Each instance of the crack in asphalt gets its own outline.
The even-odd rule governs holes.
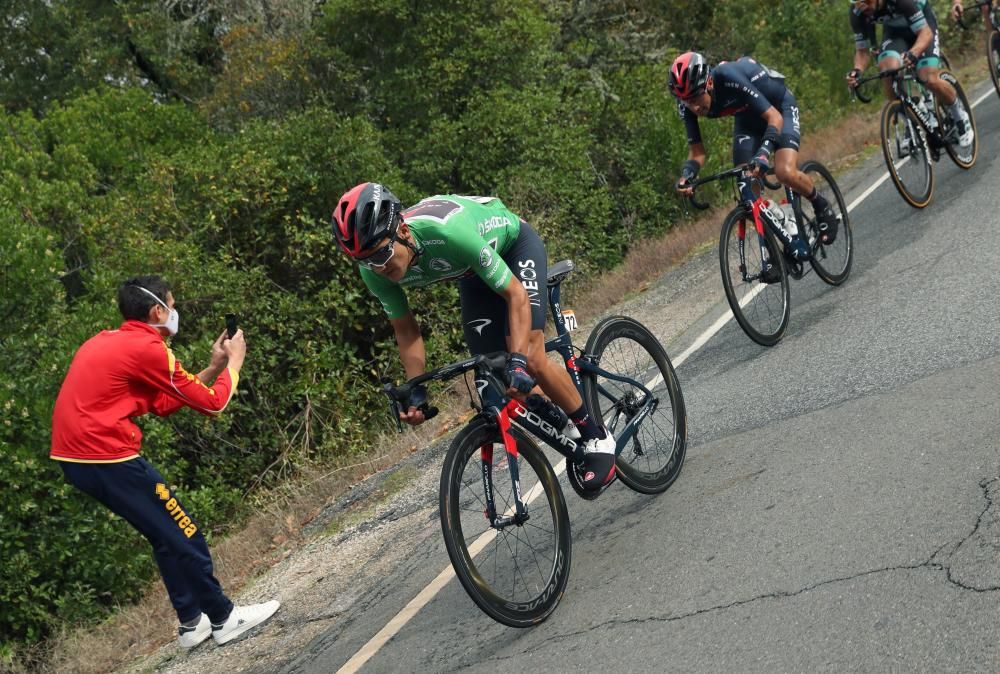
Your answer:
[[[986,515],[990,512],[995,503],[990,493],[990,486],[1000,480],[1000,476],[979,481],[979,486],[986,502],[970,532],[956,543],[943,543],[923,562],[905,565],[899,565],[868,570],[845,576],[823,580],[793,591],[777,591],[676,615],[656,616],[626,619],[612,619],[580,630],[546,637],[544,642],[514,654],[477,661],[476,666],[486,662],[501,662],[549,648],[553,643],[571,639],[601,629],[620,626],[675,622],[715,612],[743,606],[764,600],[789,598],[798,596],[827,585],[854,580],[878,574],[917,570],[925,568],[944,572],[944,577],[948,583],[962,590],[977,593],[987,593],[1000,591],[1000,586],[975,587],[954,578],[950,561],[963,545],[977,535]],[[953,546],[945,561],[934,560],[948,546]]]

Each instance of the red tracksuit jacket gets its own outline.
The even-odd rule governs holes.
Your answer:
[[[209,388],[195,376],[185,371],[156,329],[141,321],[127,320],[116,330],[105,330],[85,342],[75,354],[56,401],[53,416],[51,459],[92,463],[124,461],[136,457],[140,449],[142,433],[132,419],[150,412],[165,417],[185,406],[207,415],[217,415],[226,407],[236,390],[239,375],[227,367]]]

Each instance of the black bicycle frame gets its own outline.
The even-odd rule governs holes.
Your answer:
[[[576,462],[584,460],[583,443],[570,438],[515,399],[508,398],[505,391],[500,389],[497,378],[488,369],[477,368],[476,386],[482,400],[481,414],[497,423],[508,455],[508,467],[514,489],[515,512],[511,515],[499,516],[495,507],[492,470],[494,449],[492,444],[481,446],[482,478],[486,504],[486,515],[494,528],[501,529],[510,524],[521,524],[529,518],[520,490],[516,444],[509,432],[509,424],[513,421],[563,455]],[[616,454],[621,452],[635,434],[638,426],[649,413],[655,410],[658,401],[644,385],[631,378],[612,373],[604,369],[588,354],[584,353],[578,358],[574,355],[572,340],[561,311],[560,298],[560,283],[556,282],[548,287],[549,303],[558,335],[545,343],[546,352],[557,351],[563,358],[566,369],[584,404],[588,405],[585,395],[580,372],[604,377],[610,380],[631,384],[642,390],[644,397],[641,407],[628,421],[616,438]],[[598,388],[609,399],[615,399],[605,388]],[[599,414],[599,410],[591,410],[591,414]]]

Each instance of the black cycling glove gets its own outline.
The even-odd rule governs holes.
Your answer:
[[[506,373],[511,387],[525,394],[529,393],[535,386],[535,381],[528,373],[526,368],[527,364],[526,356],[515,352],[511,352],[508,360]]]
[[[411,388],[408,403],[409,407],[418,408],[425,406],[428,402],[428,394],[426,386],[422,384],[417,384]]]
[[[770,167],[770,162],[778,135],[778,131],[776,127],[769,125],[765,131],[761,145],[750,162],[751,167],[756,167],[762,172],[767,171]]]

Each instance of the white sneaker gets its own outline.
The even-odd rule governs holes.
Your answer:
[[[190,649],[200,644],[210,637],[212,633],[211,624],[209,618],[202,612],[199,622],[193,627],[180,626],[178,630],[180,646],[185,649]]]
[[[280,602],[273,600],[264,603],[245,606],[235,606],[226,621],[220,625],[212,624],[212,635],[218,646],[227,643],[247,631],[269,619],[279,608]]]

